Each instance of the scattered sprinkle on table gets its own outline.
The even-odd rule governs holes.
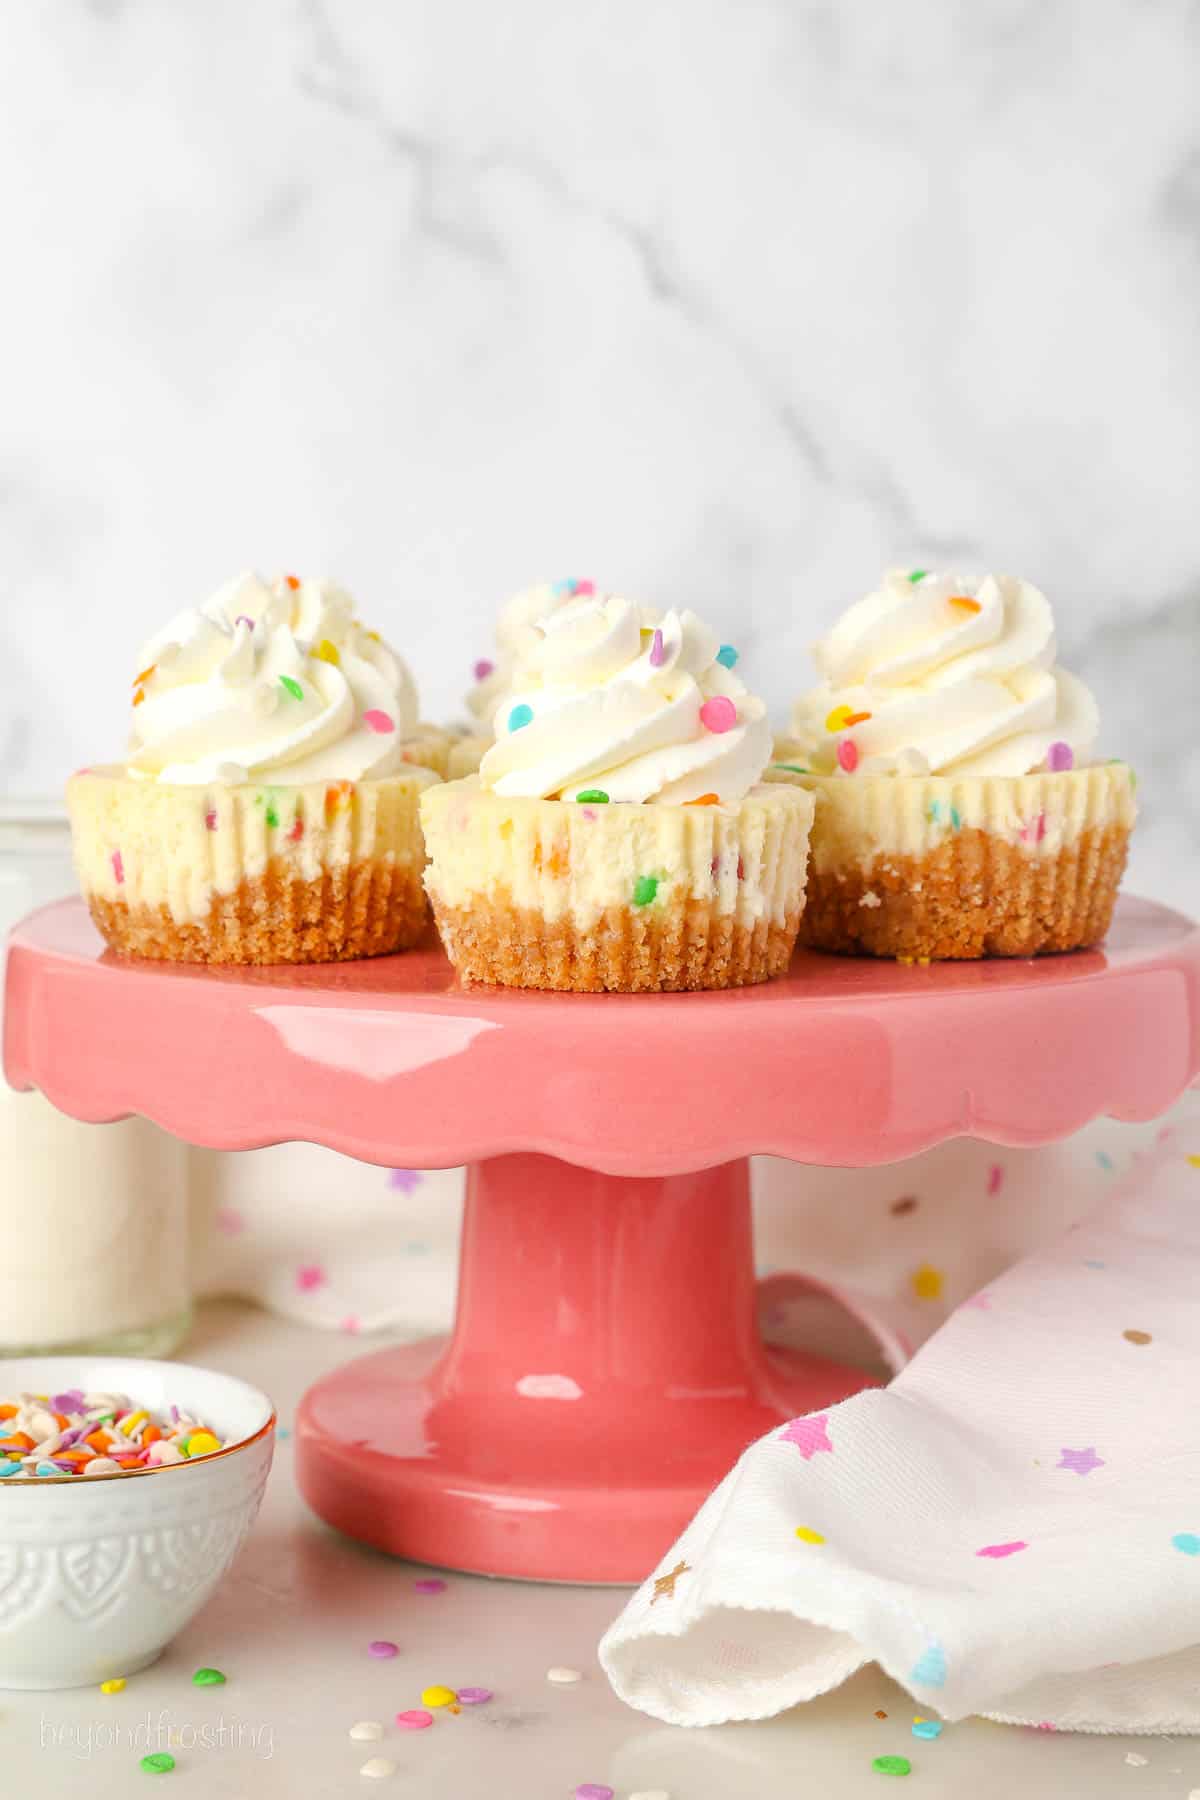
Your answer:
[[[397,1765],[386,1757],[373,1757],[363,1764],[360,1771],[361,1775],[369,1779],[381,1779],[389,1777],[395,1774]]]
[[[432,1713],[424,1710],[414,1709],[398,1713],[395,1719],[396,1725],[405,1730],[419,1730],[429,1728],[434,1723]]]
[[[103,1694],[110,1695],[122,1692],[126,1686],[126,1678],[113,1678],[100,1683],[100,1690]]]
[[[5,1460],[1,1471],[5,1476],[82,1477],[143,1471],[211,1454],[223,1447],[220,1438],[175,1406],[157,1414],[119,1393],[85,1392],[76,1388],[52,1396],[24,1392],[0,1404],[0,1454]]]
[[[223,1672],[213,1667],[202,1667],[196,1670],[192,1678],[194,1686],[208,1686],[225,1685],[227,1678]]]
[[[492,1690],[481,1687],[465,1687],[457,1690],[457,1698],[460,1703],[467,1705],[478,1705],[485,1704],[493,1698]]]
[[[547,1672],[546,1680],[557,1685],[570,1685],[580,1682],[583,1678],[582,1671],[567,1667],[552,1667]]]
[[[456,1702],[457,1696],[455,1691],[441,1684],[435,1684],[424,1689],[421,1695],[422,1706],[430,1708],[439,1708],[451,1706]]]
[[[888,1717],[887,1711],[880,1709],[876,1709],[874,1716],[879,1720],[886,1720]]]
[[[381,1722],[375,1721],[358,1721],[350,1728],[349,1735],[352,1740],[363,1742],[372,1742],[379,1741],[384,1736],[384,1728]]]
[[[609,1785],[587,1782],[577,1786],[575,1790],[575,1800],[614,1800],[614,1791]]]
[[[891,1776],[900,1777],[907,1776],[911,1771],[912,1766],[908,1758],[896,1755],[886,1755],[873,1758],[872,1767],[879,1773]]]
[[[1128,1752],[1125,1758],[1126,1764],[1133,1767],[1141,1767],[1148,1766],[1149,1759],[1145,1756],[1136,1752]]]
[[[373,1640],[368,1647],[368,1653],[371,1657],[379,1659],[389,1659],[395,1657],[398,1653],[398,1645],[388,1640]]]
[[[1151,1334],[1139,1329],[1126,1329],[1122,1334],[1125,1340],[1134,1345],[1143,1346],[1149,1344],[1152,1340]]]
[[[420,1578],[413,1583],[414,1591],[419,1594],[426,1595],[432,1595],[439,1594],[446,1590],[448,1583],[442,1578]]]
[[[175,1758],[168,1752],[156,1752],[144,1756],[140,1762],[141,1769],[145,1772],[153,1774],[171,1772],[176,1767]]]
[[[943,1722],[929,1719],[915,1719],[912,1726],[912,1735],[918,1739],[932,1740],[937,1739],[943,1731]]]

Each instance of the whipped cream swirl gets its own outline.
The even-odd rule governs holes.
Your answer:
[[[597,588],[592,580],[568,579],[539,583],[512,596],[501,609],[495,627],[496,655],[476,663],[475,684],[466,697],[466,705],[481,724],[492,725],[497,706],[511,685],[522,642],[529,628],[575,600],[595,596]]]
[[[731,671],[737,655],[690,611],[654,614],[617,595],[579,600],[552,613],[524,634],[513,685],[496,712],[497,741],[482,760],[480,783],[501,795],[572,799],[598,792],[610,801],[679,804],[715,797],[722,805],[736,806],[760,777],[771,755],[771,734],[765,707]]]
[[[1046,766],[1063,769],[1089,760],[1100,727],[1096,702],[1081,681],[1055,666],[1056,642],[1051,608],[1039,590],[1018,578],[989,575],[978,581],[947,574],[892,571],[877,590],[851,607],[812,651],[823,683],[800,699],[793,710],[792,729],[815,771],[1019,776]]]
[[[401,745],[417,724],[416,694],[411,676],[400,658],[356,620],[351,596],[331,582],[286,577],[269,586],[256,575],[246,573],[197,608],[181,612],[142,648],[134,689],[130,773],[182,785],[269,779],[293,786],[310,781],[359,780],[391,773],[402,766]]]

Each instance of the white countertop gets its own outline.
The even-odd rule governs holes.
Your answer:
[[[308,1513],[292,1482],[290,1437],[282,1438],[256,1532],[211,1604],[158,1663],[113,1697],[92,1690],[0,1695],[0,1732],[8,1787],[43,1799],[85,1793],[93,1800],[138,1793],[150,1778],[216,1800],[291,1800],[373,1794],[417,1800],[569,1800],[581,1782],[608,1783],[622,1800],[641,1790],[663,1789],[675,1800],[847,1800],[887,1794],[889,1779],[871,1767],[881,1753],[908,1756],[912,1800],[1122,1796],[1120,1800],[1184,1800],[1200,1783],[1200,1740],[1086,1738],[1003,1728],[979,1720],[948,1727],[934,1743],[912,1738],[913,1701],[872,1668],[830,1696],[768,1723],[688,1731],[660,1725],[617,1702],[596,1663],[595,1644],[621,1604],[621,1591],[511,1583],[448,1574],[446,1592],[424,1598],[412,1586],[421,1571],[337,1537]],[[249,1376],[273,1394],[285,1429],[307,1382],[361,1348],[340,1335],[318,1334],[234,1302],[205,1305],[184,1357]],[[491,1688],[492,1703],[437,1717],[430,1730],[403,1733],[392,1724],[397,1711],[419,1707],[421,1689],[434,1683]],[[171,1747],[177,1768],[161,1779],[140,1772],[148,1721],[154,1748]],[[370,1718],[386,1725],[380,1744],[353,1742],[348,1728]],[[369,1780],[358,1773],[369,1757],[383,1755],[397,1764],[391,1779]],[[224,1687],[195,1688],[190,1674],[204,1664],[228,1675]],[[577,1686],[554,1687],[545,1676],[557,1664],[585,1671]],[[399,1644],[394,1660],[373,1660],[366,1646],[378,1638]]]

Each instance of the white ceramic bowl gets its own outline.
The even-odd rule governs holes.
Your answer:
[[[271,1463],[275,1437],[275,1412],[265,1395],[235,1377],[166,1360],[86,1357],[0,1359],[0,1401],[23,1391],[51,1394],[69,1389],[124,1393],[149,1409],[167,1411],[173,1402],[211,1427],[227,1446],[212,1456],[148,1471],[86,1477],[8,1477],[0,1483],[0,1688],[41,1689],[86,1685],[133,1673],[151,1663],[211,1595],[255,1520]]]

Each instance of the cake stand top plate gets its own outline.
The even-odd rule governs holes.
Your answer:
[[[10,940],[5,1033],[6,1072],[15,1087],[40,1089],[61,1111],[92,1122],[141,1113],[187,1141],[227,1149],[306,1139],[381,1165],[440,1167],[528,1149],[617,1175],[666,1175],[767,1151],[808,1164],[865,1165],[897,1161],[960,1134],[1018,1146],[1056,1141],[1101,1114],[1138,1121],[1160,1115],[1200,1073],[1200,928],[1176,912],[1141,899],[1123,898],[1104,948],[1052,958],[916,966],[797,953],[787,976],[756,988],[714,993],[638,996],[563,994],[460,987],[437,942],[391,958],[298,968],[220,969],[119,959],[105,949],[80,900],[61,901],[30,916]]]

